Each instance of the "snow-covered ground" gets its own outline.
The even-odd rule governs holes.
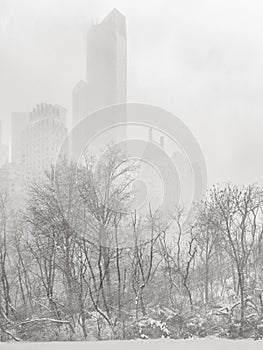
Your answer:
[[[258,349],[263,350],[263,340],[254,341],[252,340],[231,340],[212,338],[208,338],[204,339],[174,340],[160,339],[162,340],[150,340],[142,341],[144,340],[128,341],[111,341],[89,342],[58,342],[36,343],[0,343],[0,349],[9,350],[58,350],[85,350],[89,349],[100,350],[130,350],[134,349],[139,350],[181,350],[223,350],[251,350]]]

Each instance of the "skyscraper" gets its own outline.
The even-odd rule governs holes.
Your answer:
[[[66,110],[61,106],[42,103],[36,106],[30,114],[30,121],[22,132],[21,141],[21,163],[27,171],[30,171],[34,177],[41,177],[45,168],[48,168],[52,162],[55,162],[58,153],[63,140],[67,132],[67,128],[63,122],[66,118]]]
[[[109,105],[126,102],[127,96],[127,49],[126,26],[126,22],[125,18],[117,9],[113,9],[107,17],[102,20],[99,24],[92,25],[87,36],[87,53],[86,82],[80,81],[75,87],[73,91],[73,125],[77,122],[94,111]]]
[[[21,140],[23,130],[24,130],[29,122],[30,118],[30,113],[28,112],[13,112],[12,114],[11,127],[11,142],[12,146],[11,155],[12,162],[17,163],[21,163],[22,159],[21,149],[22,139]]]
[[[88,87],[87,83],[82,80],[77,83],[73,89],[73,96],[72,113],[73,119],[72,121],[73,125],[83,118],[88,114],[89,108],[89,93],[90,89]]]

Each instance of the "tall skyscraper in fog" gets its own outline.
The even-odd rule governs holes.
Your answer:
[[[89,114],[89,97],[90,99],[89,93],[90,89],[88,87],[87,83],[82,80],[76,84],[76,85],[73,90],[72,117],[72,123],[73,125],[83,118],[88,114]]]
[[[30,113],[28,112],[14,112],[12,113],[11,126],[11,147],[12,145],[11,156],[12,162],[17,163],[21,163],[22,156],[21,151],[22,151],[21,147],[22,139],[21,140],[23,130],[25,129],[30,120]]]
[[[118,10],[114,9],[100,24],[92,26],[88,32],[87,41],[87,75],[86,80],[89,87],[90,85],[93,99],[91,99],[91,108],[96,109],[104,106],[126,101],[127,95],[127,49],[126,26],[125,18]]]
[[[75,87],[73,91],[73,125],[77,122],[94,111],[109,105],[125,102],[127,98],[127,51],[126,22],[125,17],[115,8],[111,13],[98,24],[91,26],[87,36],[87,53],[86,82],[80,81]]]
[[[66,110],[61,106],[42,103],[36,106],[30,114],[30,118],[29,122],[22,132],[21,139],[21,163],[27,171],[32,171],[33,176],[41,177],[45,168],[50,166],[51,162],[55,162],[58,153],[63,140],[67,132],[67,129],[64,122],[66,119]]]

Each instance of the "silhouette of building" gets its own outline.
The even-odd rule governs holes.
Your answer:
[[[80,80],[73,89],[73,94],[72,113],[73,119],[72,121],[73,125],[85,117],[88,113],[90,108],[89,105],[89,89],[87,83],[82,80]]]
[[[65,123],[66,119],[66,111],[62,106],[40,103],[30,114],[30,120],[22,132],[21,139],[21,163],[27,172],[31,173],[33,177],[41,178],[44,172],[44,169],[49,168],[52,162],[55,162],[64,137],[66,136],[67,130]]]
[[[84,117],[96,110],[109,105],[126,102],[127,96],[127,49],[126,26],[126,22],[125,18],[117,9],[113,9],[107,17],[102,20],[99,24],[92,25],[87,36],[87,51],[86,82],[81,81],[73,88],[73,107],[72,111],[73,117],[73,125]]]
[[[7,146],[3,144],[2,143],[2,133],[1,120],[0,123],[0,167],[1,167],[8,162],[8,155],[9,157],[8,150],[8,146]]]
[[[22,159],[22,153],[21,155],[22,147],[21,149],[22,140],[22,138],[21,140],[23,130],[24,130],[29,122],[30,118],[30,114],[29,112],[23,113],[25,112],[14,112],[12,113],[11,126],[11,147],[12,145],[11,154],[11,158],[12,162],[17,163],[21,163]]]

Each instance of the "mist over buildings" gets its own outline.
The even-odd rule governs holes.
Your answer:
[[[261,36],[263,24],[261,19],[262,7],[261,2],[255,1],[252,6],[248,1],[202,1],[198,2],[190,1],[154,1],[150,4],[146,1],[131,4],[127,1],[72,1],[65,3],[61,1],[50,1],[40,2],[26,1],[22,2],[14,1],[2,1],[0,43],[3,53],[0,59],[1,80],[0,84],[1,100],[0,118],[2,122],[3,142],[11,146],[11,117],[13,112],[28,112],[41,102],[61,105],[67,109],[68,120],[72,119],[72,89],[76,82],[86,79],[86,45],[87,33],[93,21],[101,21],[115,6],[126,15],[128,44],[128,101],[148,103],[167,109],[183,120],[197,138],[206,158],[209,184],[227,181],[242,183],[262,182],[262,165],[261,158],[263,146],[262,135],[263,125],[262,116],[262,62],[263,50]]]

